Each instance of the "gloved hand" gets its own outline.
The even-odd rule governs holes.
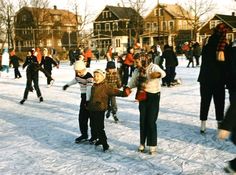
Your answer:
[[[126,97],[130,95],[132,91],[131,90],[129,87],[123,87],[123,96]]]
[[[65,90],[70,86],[68,85],[64,85],[63,88],[63,90]]]

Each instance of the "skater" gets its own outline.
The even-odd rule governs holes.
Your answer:
[[[90,119],[91,125],[91,127],[97,135],[98,140],[95,142],[95,146],[101,145],[103,146],[103,150],[104,152],[108,150],[109,146],[107,142],[107,137],[104,129],[104,125],[105,111],[106,111],[108,107],[107,105],[109,96],[120,96],[124,97],[129,95],[116,88],[112,88],[109,84],[105,82],[105,72],[99,69],[98,69],[94,71],[94,83],[91,90],[91,96],[88,102],[88,109],[90,113],[91,121]]]
[[[13,66],[14,70],[15,79],[20,78],[22,77],[20,72],[19,69],[19,64],[20,66],[19,61],[24,61],[22,59],[17,56],[16,57],[15,51],[13,48],[10,52],[10,64],[14,65]]]
[[[121,88],[122,85],[121,82],[119,75],[116,69],[115,62],[113,61],[108,61],[106,67],[106,76],[105,81],[114,88]],[[114,96],[110,96],[108,100],[108,109],[106,114],[106,118],[109,118],[111,113],[112,113],[113,119],[116,121],[114,122],[118,122],[119,120],[117,116],[117,108],[116,97]]]
[[[212,34],[203,46],[202,51],[202,61],[199,74],[198,81],[200,84],[200,94],[201,98],[200,107],[200,118],[201,124],[200,129],[200,133],[204,134],[206,130],[206,121],[208,117],[209,107],[210,107],[211,99],[213,98],[215,106],[215,111],[216,119],[219,126],[224,117],[225,95],[225,62],[222,58],[218,57],[218,53],[223,53],[227,45],[226,37],[226,33],[227,29],[223,23],[217,25]]]
[[[137,151],[144,152],[146,143],[149,148],[149,154],[155,154],[157,151],[157,132],[156,121],[158,117],[159,109],[160,96],[161,86],[161,78],[165,77],[166,73],[157,65],[152,63],[151,56],[141,53],[140,55],[139,53],[134,55],[135,63],[137,68],[136,68],[132,77],[128,85],[128,88],[132,88],[137,87],[136,100],[139,101],[140,123],[140,145]]]
[[[123,72],[124,70],[123,74],[122,85],[126,85],[125,86],[128,84],[129,76],[130,75],[129,71],[134,64],[134,59],[133,57],[134,53],[134,49],[133,47],[129,47],[127,50],[127,53],[124,60],[123,65]]]
[[[38,80],[38,73],[40,69],[39,67],[41,67],[38,62],[36,56],[34,56],[34,51],[33,49],[30,51],[31,55],[26,57],[26,59],[23,65],[23,69],[27,66],[26,72],[26,76],[27,80],[25,89],[23,98],[20,102],[20,104],[22,104],[27,100],[29,91],[33,92],[32,81],[34,84],[34,88],[36,91],[37,95],[39,99],[39,102],[42,102],[43,100],[43,98],[39,87]]]
[[[69,87],[73,85],[78,83],[80,86],[81,98],[79,114],[78,119],[81,134],[82,135],[75,139],[75,143],[79,143],[82,141],[86,141],[88,138],[88,121],[90,117],[89,113],[86,106],[86,101],[88,101],[88,97],[90,93],[93,82],[93,78],[92,74],[87,71],[85,63],[83,61],[79,60],[80,61],[75,61],[74,65],[74,69],[76,74],[75,78],[70,82],[63,86],[63,90],[65,90]],[[88,141],[92,144],[97,138],[94,133],[92,129],[91,130],[91,137]]]
[[[51,82],[51,78],[50,77],[51,77],[52,73],[52,65],[53,65],[58,68],[59,68],[59,64],[55,61],[54,61],[50,55],[50,54],[47,48],[44,48],[43,51],[43,57],[42,57],[40,65],[44,67],[43,68],[47,71],[47,73],[51,76],[49,77],[47,77],[47,87],[50,87],[51,86],[53,82]]]
[[[221,139],[225,139],[229,137],[229,136],[231,132],[231,138],[232,142],[236,145],[236,117],[235,119],[236,113],[236,40],[235,40],[232,45],[231,45],[227,48],[226,67],[226,73],[227,71],[226,78],[226,86],[228,89],[230,102],[230,106],[228,108],[226,113],[225,118],[222,123],[219,127],[219,131],[218,136]],[[236,157],[228,162],[228,166],[224,168],[227,173],[232,173],[236,174]]]
[[[8,77],[9,69],[10,60],[8,50],[8,48],[4,48],[3,55],[2,53],[2,58],[1,62],[2,68],[1,69],[2,73],[1,77],[5,71],[6,73],[6,77]]]

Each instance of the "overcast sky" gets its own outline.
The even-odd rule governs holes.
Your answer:
[[[118,6],[116,5],[122,1],[120,0],[77,0],[77,3],[79,7],[79,15],[89,14],[90,18],[91,18],[90,21],[95,19],[98,14],[103,10],[106,5],[111,5]],[[230,14],[233,12],[231,11],[236,11],[236,1],[232,0],[212,0],[216,5],[216,9],[212,15],[217,14],[215,13],[222,14]],[[58,9],[63,9],[74,10],[72,7],[76,0],[50,0],[50,2],[51,6],[56,5],[57,5]],[[147,15],[150,10],[154,8],[157,4],[158,0],[146,0],[146,1],[145,5],[147,9],[149,9],[146,14]],[[159,0],[159,2],[160,3],[164,3],[175,4],[173,3],[185,4],[191,0]],[[204,1],[208,2],[211,0],[206,0]],[[126,0],[122,0],[126,2],[128,1]],[[87,9],[86,11],[84,10]]]

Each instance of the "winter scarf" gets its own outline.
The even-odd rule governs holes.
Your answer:
[[[225,47],[227,44],[226,34],[227,30],[224,24],[222,23],[218,24],[216,27],[216,31],[220,36],[219,42],[218,42],[216,54],[217,56],[217,60],[220,61],[224,61],[225,59],[224,53]]]

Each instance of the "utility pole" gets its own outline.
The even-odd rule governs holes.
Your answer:
[[[157,20],[158,26],[157,31],[158,29],[157,33],[158,31],[158,43],[160,40],[160,21],[159,8],[159,0],[157,0]]]

